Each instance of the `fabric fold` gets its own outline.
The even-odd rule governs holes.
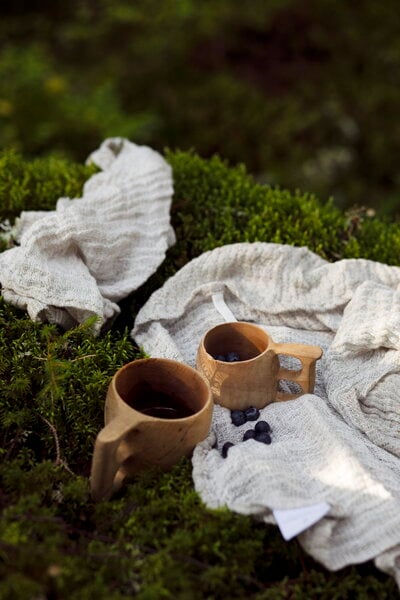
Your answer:
[[[25,309],[33,320],[50,321],[68,328],[84,321],[95,314],[98,318],[95,328],[97,331],[119,313],[118,302],[140,286],[153,274],[164,259],[167,249],[174,241],[170,220],[170,209],[173,191],[172,170],[163,157],[151,148],[134,144],[123,138],[109,138],[88,158],[103,170],[90,178],[85,184],[82,197],[77,199],[60,198],[54,211],[23,212],[16,226],[16,237],[20,244],[0,254],[0,282],[5,300]]]

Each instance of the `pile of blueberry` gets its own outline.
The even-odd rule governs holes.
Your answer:
[[[258,421],[255,425],[254,429],[248,429],[243,436],[243,441],[246,441],[250,439],[266,444],[271,444],[271,428],[267,421]],[[250,407],[245,410],[237,410],[231,411],[231,421],[236,426],[240,426],[244,424],[248,421],[256,421],[260,415],[260,411],[254,407]],[[225,442],[222,448],[222,457],[226,458],[230,447],[234,445],[232,442]]]
[[[240,355],[236,352],[231,351],[226,354],[227,355],[218,354],[214,356],[215,359],[220,361],[227,362],[237,362],[241,360]]]
[[[236,426],[240,426],[249,421],[255,421],[259,418],[260,414],[260,410],[254,407],[250,407],[243,411],[241,410],[235,410],[231,411],[231,419],[232,423]]]

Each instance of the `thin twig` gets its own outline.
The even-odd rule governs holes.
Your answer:
[[[96,354],[88,354],[90,355],[86,355],[69,360],[67,358],[67,362],[72,363],[81,360],[89,358],[95,357],[98,355]],[[48,357],[44,358],[45,357],[34,356],[35,359],[41,361],[46,362],[50,359]]]
[[[97,354],[88,354],[90,355],[86,355],[79,357],[78,357],[69,361],[70,363],[75,362],[79,360],[82,360],[88,358],[97,357]]]
[[[71,475],[75,475],[68,465],[65,460],[61,458],[60,447],[57,431],[54,425],[47,419],[43,415],[39,415],[42,420],[46,423],[52,432],[56,448],[56,458],[55,463],[58,467],[60,465],[64,467]]]

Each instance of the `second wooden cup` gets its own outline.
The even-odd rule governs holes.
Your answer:
[[[272,402],[295,399],[305,393],[312,393],[315,382],[315,371],[316,361],[322,356],[322,349],[317,346],[293,343],[275,343],[269,335],[259,326],[245,322],[232,322],[218,325],[207,332],[201,341],[197,355],[197,369],[209,381],[214,402],[232,410],[243,410],[251,406],[262,408]],[[301,370],[281,369],[278,355],[288,355],[301,361]],[[287,393],[278,390],[280,379],[296,383],[302,389],[297,393]],[[239,359],[233,362],[229,362],[216,358],[230,353],[235,353]]]

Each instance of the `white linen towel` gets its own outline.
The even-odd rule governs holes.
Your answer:
[[[164,259],[167,248],[175,241],[170,222],[170,209],[173,191],[172,170],[163,157],[151,148],[134,144],[123,138],[109,138],[87,160],[94,162],[102,171],[94,175],[85,183],[82,197],[77,199],[59,198],[55,211],[29,211],[21,213],[16,229],[16,238],[20,245],[0,253],[0,282],[5,300],[25,309],[33,320],[54,322],[68,329],[93,315],[97,315],[96,331],[120,312],[117,302],[136,289],[150,277]]]

